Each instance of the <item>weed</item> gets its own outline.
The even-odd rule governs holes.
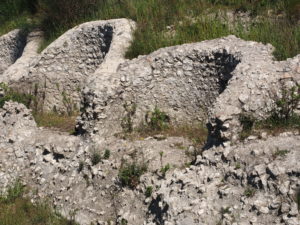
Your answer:
[[[60,131],[67,132],[71,134],[75,134],[75,129],[77,113],[76,114],[68,115],[61,114],[54,112],[47,113],[39,112],[34,112],[33,115],[36,122],[39,127],[45,127],[58,130]]]
[[[256,192],[255,189],[254,189],[250,187],[249,187],[244,191],[244,195],[249,198],[253,197],[254,196]]]
[[[175,145],[174,146],[179,149],[184,150],[185,148],[185,147],[182,142],[177,142],[173,144]]]
[[[296,193],[295,199],[298,206],[298,210],[300,211],[300,189],[298,189]]]
[[[0,83],[0,91],[2,88],[2,90],[4,93],[5,94],[1,97],[0,95],[0,108],[2,108],[4,106],[5,102],[10,101],[21,103],[25,105],[27,107],[29,107],[34,100],[35,99],[33,95],[30,94],[20,93],[10,88],[5,84],[4,83]]]
[[[77,225],[73,219],[69,220],[61,216],[58,212],[54,211],[52,207],[46,202],[42,201],[40,202],[32,203],[30,199],[24,197],[24,190],[25,188],[18,180],[14,185],[8,188],[7,192],[2,194],[0,198],[0,224],[11,225],[19,224],[22,225],[58,225]]]
[[[169,127],[170,119],[168,115],[164,112],[159,109],[160,108],[155,107],[154,111],[152,112],[148,112],[146,115],[146,120],[145,118],[148,128],[151,130],[157,131],[161,131]]]
[[[159,152],[160,159],[161,167],[163,167],[163,158],[164,152],[162,151]]]
[[[126,219],[122,218],[121,221],[121,225],[127,225],[128,223],[128,221]]]
[[[242,126],[242,130],[240,134],[240,139],[243,140],[250,136],[255,122],[254,118],[248,115],[242,114],[241,116],[240,114],[239,120]]]
[[[97,152],[93,152],[91,157],[91,161],[93,166],[99,164],[97,163],[101,162],[101,158],[102,159],[100,154]]]
[[[123,106],[125,110],[125,115],[122,120],[121,122],[121,126],[126,133],[131,133],[133,130],[133,125],[132,118],[135,114],[136,110],[136,105],[134,104],[124,104]]]
[[[163,177],[165,177],[167,172],[168,171],[169,171],[171,167],[169,163],[167,164],[163,167],[161,168],[160,172],[161,172]]]
[[[139,181],[141,175],[147,171],[147,166],[144,164],[138,164],[134,162],[132,163],[125,163],[125,165],[122,165],[119,171],[119,173],[118,175],[121,182],[123,186],[127,186],[132,189],[133,189],[138,185]]]
[[[273,154],[273,158],[282,157],[286,156],[289,152],[289,150],[281,150],[277,149],[277,151]]]
[[[231,213],[230,208],[231,207],[222,207],[221,209],[221,213],[222,215],[229,214]]]
[[[151,196],[153,191],[153,187],[151,186],[147,186],[146,189],[145,194],[146,198],[149,198]]]
[[[295,111],[300,102],[300,86],[294,86],[290,88],[282,87],[281,93],[281,97],[273,99],[276,103],[274,107],[271,111],[270,116],[264,120],[259,121],[255,121],[251,116],[243,115],[240,116],[240,121],[243,128],[241,134],[240,132],[240,137],[242,140],[246,138],[258,130],[264,130],[270,133],[275,134],[288,130],[300,129],[300,116],[295,113]]]
[[[84,168],[85,164],[84,161],[80,161],[79,163],[78,172],[81,172]]]
[[[5,194],[2,194],[0,197],[0,202],[6,203],[10,203],[14,202],[17,198],[19,198],[23,195],[24,191],[24,186],[18,179],[13,185],[9,186]]]
[[[238,162],[235,166],[235,168],[236,170],[241,168],[241,164],[239,163]]]
[[[105,159],[109,159],[111,154],[111,153],[109,149],[105,149],[104,152],[103,158]]]
[[[88,175],[86,174],[84,174],[83,177],[86,182],[87,187],[90,186],[90,180]]]

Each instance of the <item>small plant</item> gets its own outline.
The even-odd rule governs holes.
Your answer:
[[[84,168],[85,164],[84,161],[80,161],[79,163],[78,172],[81,172]]]
[[[148,127],[152,130],[157,131],[161,131],[169,127],[170,119],[168,115],[164,112],[162,112],[159,108],[155,107],[154,111],[146,114],[146,120]]]
[[[160,158],[161,167],[163,167],[163,158],[164,152],[162,151],[159,152]]]
[[[298,210],[300,211],[300,188],[296,193],[296,202],[298,206]]]
[[[104,152],[103,158],[105,159],[109,159],[111,154],[111,153],[109,149],[105,149]]]
[[[278,117],[280,119],[287,121],[293,116],[294,116],[294,112],[297,108],[297,107],[300,102],[300,85],[296,85],[298,86],[294,86],[289,89],[285,87],[282,88],[281,93],[282,94],[281,98],[277,99],[276,104],[277,107],[274,112],[274,117]]]
[[[24,185],[18,180],[11,186],[9,186],[5,194],[1,194],[0,198],[0,202],[8,203],[12,203],[13,202],[18,198],[19,198],[23,195],[24,191]]]
[[[135,114],[136,110],[136,104],[124,104],[123,106],[125,110],[125,115],[122,120],[121,122],[121,126],[126,133],[130,133],[133,132],[133,123],[132,118]]]
[[[277,149],[277,150],[273,155],[274,158],[281,157],[282,157],[286,156],[289,152],[289,150],[281,150]]]
[[[0,83],[0,91],[1,89],[4,95],[2,96],[0,96],[0,108],[2,108],[4,106],[5,102],[10,101],[21,103],[25,105],[28,108],[35,99],[35,97],[34,96],[30,94],[20,93],[10,88],[4,83]]]
[[[163,177],[165,177],[167,172],[168,171],[169,171],[171,167],[169,163],[167,164],[163,167],[161,168],[160,172],[161,172]]]
[[[97,152],[93,152],[92,156],[91,157],[91,161],[93,166],[98,164],[101,160],[101,155]]]
[[[152,186],[147,186],[146,188],[145,195],[148,199],[152,194],[153,190],[153,187]]]
[[[147,171],[147,167],[145,164],[141,164],[141,165],[134,162],[132,163],[126,163],[123,167],[122,165],[120,169],[118,175],[121,182],[123,186],[128,186],[128,187],[133,189],[138,185],[139,181],[141,175]]]
[[[127,225],[128,223],[128,221],[126,219],[122,218],[121,221],[121,225]]]
[[[221,209],[221,213],[222,215],[229,214],[231,213],[230,208],[231,207],[222,207]]]
[[[90,186],[90,180],[88,175],[86,174],[84,174],[83,177],[86,182],[86,185],[89,186]]]
[[[250,136],[254,125],[255,124],[254,122],[254,118],[248,115],[246,115],[242,114],[241,116],[240,114],[239,120],[242,126],[242,130],[240,134],[240,139],[243,140]]]
[[[241,168],[241,164],[239,163],[238,162],[235,166],[235,168],[236,170]]]
[[[249,198],[253,197],[254,196],[256,191],[254,191],[256,190],[250,187],[249,187],[244,191],[244,195]]]

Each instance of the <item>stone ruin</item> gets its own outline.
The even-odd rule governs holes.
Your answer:
[[[4,188],[18,178],[31,187],[40,191],[31,194],[33,199],[49,198],[64,216],[76,212],[75,219],[83,225],[93,223],[101,225],[120,224],[123,220],[133,225],[165,225],[224,224],[282,224],[299,225],[299,213],[294,199],[300,189],[299,144],[299,134],[285,133],[278,137],[265,137],[264,139],[238,143],[239,134],[242,128],[238,117],[244,114],[260,119],[268,117],[274,105],[274,99],[280,95],[282,85],[300,85],[300,55],[280,62],[272,57],[273,46],[255,42],[242,40],[233,36],[160,49],[148,55],[129,60],[124,59],[125,52],[131,41],[135,25],[133,21],[122,19],[86,23],[69,30],[38,55],[42,33],[34,32],[27,35],[17,30],[0,37],[0,82],[5,82],[15,89],[37,96],[39,110],[66,113],[80,108],[81,113],[77,120],[77,137],[37,127],[29,110],[17,103],[7,102],[0,111],[0,181],[0,189]],[[165,112],[174,126],[204,123],[209,128],[206,150],[201,154],[189,168],[181,169],[187,158],[183,151],[176,150],[178,141],[193,151],[192,142],[181,137],[169,137],[163,141],[150,137],[143,140],[127,141],[113,135],[123,131],[129,125],[134,129],[145,123],[149,112],[157,107]],[[135,190],[119,187],[118,170],[124,160],[134,160],[133,155],[149,163],[149,171],[141,177],[141,183]],[[90,160],[94,150],[110,148],[112,157],[95,166]],[[174,166],[164,179],[158,175],[161,165],[159,154],[163,149],[165,153],[164,163],[170,163]],[[245,191],[249,186],[257,191],[253,198],[245,198]],[[276,156],[278,150],[289,148],[286,157]],[[151,197],[145,197],[145,189],[150,186],[154,187]],[[78,168],[82,161],[86,166],[81,172]],[[126,125],[129,118],[131,123]]]

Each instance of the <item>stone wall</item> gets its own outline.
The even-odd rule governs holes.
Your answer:
[[[21,91],[33,94],[37,97],[38,109],[46,111],[70,112],[79,110],[80,91],[84,88],[86,78],[95,72],[103,62],[107,55],[111,50],[111,46],[119,46],[120,41],[123,45],[125,40],[127,44],[125,47],[121,46],[120,48],[113,47],[113,51],[116,52],[123,57],[126,48],[129,44],[131,39],[131,33],[134,28],[134,23],[126,19],[118,19],[114,20],[89,22],[80,25],[68,31],[46,48],[40,55],[36,56],[34,65],[30,66],[29,72],[19,76],[19,79],[14,79],[6,78],[7,82],[13,87]],[[117,64],[120,58],[115,58]]]
[[[22,53],[26,43],[26,36],[22,31],[18,30],[13,30],[7,34],[0,37],[0,77],[1,79],[1,74],[11,65],[20,57]]]
[[[274,105],[274,99],[280,92],[280,81],[285,75],[285,70],[290,67],[290,77],[295,80],[298,73],[294,70],[299,66],[299,57],[289,61],[279,62],[273,61],[272,46],[254,42],[244,41],[233,36],[219,39],[161,49],[149,55],[128,61],[121,64],[116,73],[107,75],[104,73],[100,78],[91,80],[83,91],[82,114],[77,126],[80,132],[94,135],[107,136],[122,131],[129,115],[134,130],[144,123],[146,115],[156,107],[167,113],[173,124],[190,124],[198,122],[208,123],[210,131],[210,141],[215,143],[229,140],[236,141],[241,130],[239,119],[240,114],[249,113],[259,119],[267,117]]]

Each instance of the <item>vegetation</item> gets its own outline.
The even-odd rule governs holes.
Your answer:
[[[240,115],[240,121],[242,125],[243,129],[239,137],[243,140],[252,134],[254,134],[258,131],[264,130],[270,133],[275,134],[288,130],[296,130],[296,129],[300,130],[300,116],[297,114],[295,112],[300,102],[300,86],[295,86],[290,88],[282,87],[281,93],[281,97],[275,99],[275,106],[272,111],[270,116],[266,120],[257,121],[252,117],[248,115]]]
[[[68,132],[69,134],[73,134],[75,133],[75,129],[77,114],[68,115],[64,114],[59,114],[54,112],[48,113],[38,112],[34,112],[33,115],[36,122],[39,127],[45,127],[53,129],[64,132]]]
[[[80,161],[79,163],[78,172],[80,172],[84,169],[85,163],[84,161]]]
[[[123,186],[127,186],[132,189],[134,189],[139,183],[140,176],[147,171],[147,165],[145,164],[139,164],[135,162],[131,163],[126,163],[122,165],[119,171],[118,178],[119,176],[120,181]]]
[[[168,115],[164,112],[159,109],[160,108],[155,107],[154,111],[153,112],[149,112],[146,116],[146,120],[148,128],[149,129],[155,131],[161,131],[169,127],[170,119]]]
[[[278,150],[274,153],[273,157],[275,158],[279,157],[283,157],[287,155],[290,151],[288,150],[284,150],[276,149]]]
[[[111,154],[109,149],[105,149],[103,156],[104,159],[109,159],[110,158],[110,154]]]
[[[101,162],[101,158],[102,159],[100,154],[97,152],[93,152],[92,156],[91,157],[91,161],[93,166],[96,165],[100,162]]]
[[[127,58],[132,58],[142,54],[147,54],[162,47],[216,38],[230,34],[234,34],[244,39],[270,43],[276,47],[275,55],[279,60],[299,54],[300,44],[300,28],[298,23],[300,12],[300,4],[298,0],[262,0],[258,1],[248,0],[167,0],[163,1],[157,0],[80,0],[76,1],[72,0],[3,0],[0,4],[0,33],[4,33],[16,27],[37,28],[44,30],[46,38],[43,48],[65,31],[75,25],[89,20],[120,18],[129,18],[137,21],[137,29],[134,35],[135,39],[127,53]],[[250,12],[250,17],[254,18],[259,16],[260,20],[255,20],[245,27],[240,20],[230,25],[224,21],[228,20],[225,15],[219,15],[222,10],[230,10],[234,12]]]
[[[256,191],[254,191],[256,190],[250,187],[249,187],[244,191],[244,195],[249,198],[253,197],[254,196]]]
[[[169,163],[167,164],[166,165],[162,167],[160,171],[163,177],[165,177],[167,172],[168,171],[169,171],[171,167]]]
[[[153,187],[151,186],[147,186],[146,188],[145,195],[147,198],[151,196],[153,191]]]
[[[1,96],[0,94],[0,108],[2,108],[7,101],[12,101],[21,103],[28,107],[30,106],[30,105],[34,100],[34,96],[27,94],[17,92],[10,88],[5,84],[4,83],[0,83],[0,91],[2,88],[4,96]]]
[[[32,203],[29,198],[24,197],[24,186],[20,182],[16,182],[13,186],[9,187],[6,193],[2,193],[0,197],[0,224],[3,225],[65,225],[74,225],[78,224],[73,221],[75,220],[68,220],[64,218],[58,213],[51,208],[48,203],[42,202],[36,203]]]
[[[72,134],[75,133],[75,128],[77,113],[72,113],[67,115],[65,114],[60,114],[56,112],[46,113],[36,110],[34,106],[36,103],[36,97],[30,94],[21,93],[13,89],[8,87],[5,83],[0,83],[0,90],[2,90],[4,95],[2,97],[0,94],[0,108],[4,107],[5,102],[10,101],[16,102],[24,104],[28,108],[33,108],[33,115],[36,122],[39,127],[45,127],[54,129]]]

